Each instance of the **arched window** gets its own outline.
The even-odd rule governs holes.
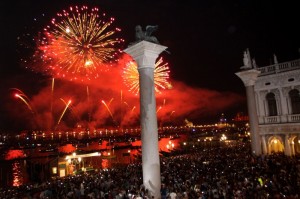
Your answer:
[[[296,89],[294,89],[289,92],[289,96],[291,101],[292,114],[300,114],[300,94],[298,90]]]
[[[269,116],[274,116],[278,115],[277,111],[277,107],[276,103],[275,94],[273,93],[268,93],[266,96],[266,98],[268,106]]]

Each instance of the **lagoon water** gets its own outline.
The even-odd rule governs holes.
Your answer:
[[[80,147],[73,144],[67,144],[59,147],[55,152],[47,151],[42,151],[38,148],[30,149],[11,149],[3,156],[7,159],[1,161],[0,172],[0,187],[13,186],[18,186],[24,184],[35,182],[45,181],[50,178],[51,169],[49,163],[52,161],[57,161],[58,158],[64,158],[66,155],[71,154],[77,151],[89,153],[89,151],[99,151],[102,155],[85,158],[77,167],[92,167],[95,169],[101,169],[110,168],[119,164],[128,164],[137,161],[141,161],[141,140],[137,140],[132,142],[130,146],[125,143],[115,143],[114,147],[110,146],[107,141],[103,141],[100,145],[98,142],[92,142],[80,145]],[[176,139],[168,138],[161,138],[159,141],[159,150],[162,151],[167,152],[173,149],[180,147],[180,143],[186,141],[186,136],[182,135]],[[58,156],[59,152],[64,155]]]

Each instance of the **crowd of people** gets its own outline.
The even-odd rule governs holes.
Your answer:
[[[281,153],[276,153],[269,155],[254,156],[250,151],[249,143],[240,143],[235,146],[219,146],[207,148],[194,148],[190,150],[186,150],[178,151],[172,155],[167,157],[161,157],[160,161],[161,167],[161,199],[167,199],[248,199],[281,198],[286,198],[295,199],[300,197],[300,157],[288,157]],[[148,190],[143,186],[142,175],[142,167],[141,163],[135,163],[133,164],[107,169],[102,169],[93,173],[87,173],[80,175],[67,176],[63,178],[59,178],[39,184],[25,185],[3,189],[0,190],[0,198],[37,199],[37,198],[46,199],[62,199],[66,198],[75,199],[89,198],[90,199],[143,199],[154,198]]]

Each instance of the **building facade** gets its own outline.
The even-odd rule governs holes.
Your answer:
[[[249,113],[250,120],[256,117],[257,122],[253,124],[252,129],[257,127],[257,132],[249,132],[257,134],[251,142],[257,143],[257,151],[261,150],[258,154],[270,154],[274,152],[284,152],[287,156],[292,156],[296,154],[300,154],[300,59],[282,63],[278,63],[275,54],[274,57],[274,63],[275,64],[263,67],[257,67],[255,61],[251,59],[249,51],[245,51],[244,58],[244,66],[240,68],[243,70],[237,73],[236,73],[243,81],[247,89],[246,81],[250,78],[249,71],[253,71],[257,74],[252,83],[252,92],[255,94],[251,96],[247,95],[247,101],[252,101],[255,103],[255,107],[250,107],[257,110],[250,110],[248,104],[248,112],[256,113],[254,116]],[[250,123],[250,130],[251,128],[251,121]]]

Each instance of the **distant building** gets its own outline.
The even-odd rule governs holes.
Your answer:
[[[192,122],[188,121],[188,119],[185,119],[184,121],[186,126],[189,127],[193,127],[194,126]]]
[[[225,117],[224,113],[222,113],[219,120],[219,123],[223,124],[227,123],[227,119]]]
[[[222,128],[228,126],[229,126],[229,125],[226,118],[225,117],[224,113],[222,113],[219,120],[217,124],[217,127]]]
[[[274,64],[269,66],[261,67],[257,67],[254,60],[250,61],[251,59],[249,51],[244,51],[244,66],[241,67],[242,70],[235,74],[240,77],[244,83],[246,88],[250,127],[252,147],[253,153],[260,155],[261,154],[269,154],[273,152],[284,152],[286,155],[291,156],[300,153],[300,59],[282,63],[278,63],[276,56],[274,54]]]
[[[242,112],[238,112],[234,118],[233,117],[233,121],[238,122],[248,122],[249,120],[249,119],[248,115],[246,115]]]

